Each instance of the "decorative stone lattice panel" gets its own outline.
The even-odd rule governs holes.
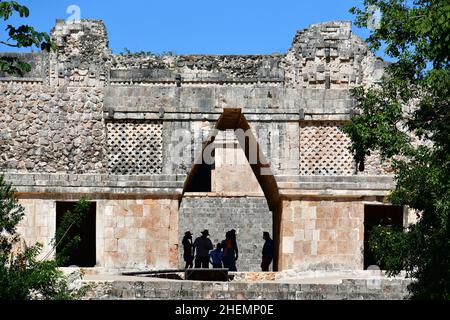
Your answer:
[[[116,174],[136,175],[147,174],[160,174],[162,170],[162,132],[163,126],[162,122],[150,121],[128,121],[116,121],[107,123],[108,170],[109,173]]]
[[[347,148],[350,144],[350,140],[340,129],[342,124],[338,122],[326,121],[322,122],[308,122],[300,124],[300,175],[353,175],[355,172],[355,166],[352,155]]]

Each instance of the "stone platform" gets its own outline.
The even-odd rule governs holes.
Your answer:
[[[138,277],[107,275],[88,275],[82,280],[82,284],[86,284],[91,286],[86,298],[96,300],[133,300],[137,299],[154,300],[170,299],[175,300],[185,299],[190,300],[213,299],[238,300],[397,300],[407,298],[407,286],[411,281],[403,277],[389,278],[382,274],[371,271],[340,271],[338,272],[314,272],[248,273],[231,273],[234,280],[227,282],[193,281],[175,280],[147,277]]]

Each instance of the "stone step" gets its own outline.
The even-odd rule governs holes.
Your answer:
[[[225,300],[246,299],[253,300],[257,299],[266,300],[388,300],[397,300],[404,299],[408,295],[406,286],[411,282],[405,279],[344,279],[335,283],[322,283],[311,280],[305,284],[304,280],[298,283],[285,283],[268,280],[255,282],[249,281],[216,282],[202,281],[164,280],[155,280],[143,277],[141,281],[121,280],[110,281],[98,280],[83,280],[81,284],[91,284],[90,288],[87,293],[87,299],[117,300],[126,299],[218,299]]]

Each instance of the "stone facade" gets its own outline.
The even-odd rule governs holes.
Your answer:
[[[353,269],[363,269],[363,262],[361,249],[363,245],[364,229],[364,204],[354,201],[325,201],[283,201],[283,213],[281,225],[281,238],[284,255],[281,260],[283,264],[283,269],[290,269],[295,267],[306,270]]]
[[[96,200],[96,265],[110,272],[127,269],[177,268],[178,240],[178,204],[177,200],[161,199],[147,199],[143,200]],[[41,242],[44,246],[41,257],[43,257],[52,250],[50,245],[56,229],[56,208],[54,200],[40,199],[21,199],[20,202],[24,207],[27,213],[18,230],[23,236],[27,243]]]
[[[125,269],[173,268],[177,266],[178,222],[178,204],[177,200],[157,199],[146,199],[144,200],[108,200],[99,202],[97,208],[99,213],[103,218],[102,224],[99,228],[100,233],[103,229],[103,252],[97,255],[98,264],[110,269]]]
[[[55,202],[43,199],[20,199],[20,204],[24,207],[26,214],[24,218],[21,222],[18,231],[23,237],[27,244],[39,242],[44,245],[40,258],[45,256],[52,250],[51,246],[51,242],[54,237],[56,229],[56,207]]]
[[[362,40],[352,33],[350,23],[337,21],[318,24],[298,32],[288,53],[278,55],[218,56],[191,55],[187,56],[115,55],[109,50],[106,28],[100,20],[84,20],[79,22],[58,21],[52,33],[59,51],[51,53],[20,54],[21,58],[31,63],[33,70],[21,78],[0,74],[0,171],[16,188],[27,215],[20,228],[28,242],[40,241],[48,244],[55,232],[56,201],[74,201],[85,195],[96,202],[96,267],[111,270],[173,268],[180,266],[180,240],[187,228],[196,233],[207,227],[220,240],[227,228],[241,229],[238,240],[242,248],[240,269],[259,270],[261,232],[270,229],[276,244],[275,269],[361,269],[364,231],[364,205],[381,203],[394,184],[387,165],[382,166],[376,154],[369,160],[365,172],[358,172],[348,151],[349,139],[339,129],[350,117],[355,105],[348,89],[377,82],[385,63],[374,57]],[[220,162],[227,154],[242,160],[251,160],[247,144],[221,138],[223,131],[237,129],[246,130],[248,144],[254,143],[258,152],[254,162]],[[203,164],[201,154],[212,147],[215,164]],[[177,150],[178,139],[189,143]],[[194,192],[203,182],[205,190]]]
[[[58,88],[40,84],[0,83],[0,103],[2,110],[0,117],[0,167],[8,172],[85,173],[103,172],[106,163],[104,155],[105,124],[103,117],[103,91],[95,88]]]
[[[110,67],[111,53],[108,47],[108,37],[103,22],[93,20],[80,23],[66,23],[59,19],[51,33],[57,46],[57,52],[53,53],[50,59],[50,66],[47,80],[50,85],[57,86],[92,87],[101,87],[108,84]]]

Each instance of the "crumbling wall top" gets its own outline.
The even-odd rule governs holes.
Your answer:
[[[62,20],[57,20],[56,24],[52,31],[52,37],[56,44],[57,48],[57,52],[52,55],[50,66],[50,84],[61,86],[61,85],[94,87],[107,85],[109,77],[109,69],[111,54],[106,28],[102,20],[86,20],[66,22]]]
[[[291,47],[286,54],[260,55],[181,55],[125,54],[113,55],[108,46],[108,37],[105,25],[101,20],[83,20],[76,22],[57,21],[52,31],[52,36],[59,50],[46,58],[49,67],[45,66],[40,70],[49,70],[45,76],[47,83],[54,86],[99,87],[107,86],[111,83],[128,84],[146,82],[168,82],[174,84],[181,81],[193,83],[221,84],[228,83],[265,83],[281,85],[290,88],[347,89],[355,86],[370,84],[381,78],[385,64],[374,56],[362,39],[352,33],[351,21],[333,21],[315,24],[297,32]]]
[[[351,30],[351,21],[331,21],[322,23],[314,24],[303,30],[298,31],[285,58],[286,84],[291,87],[332,88],[346,88],[371,83],[380,79],[385,65],[379,63],[364,41],[359,37],[353,34]]]

